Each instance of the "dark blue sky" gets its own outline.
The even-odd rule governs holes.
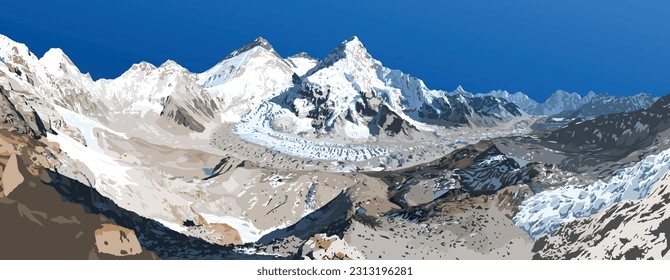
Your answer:
[[[27,1],[4,1],[1,5],[0,32],[17,41],[25,43],[39,56],[51,47],[61,47],[84,72],[91,72],[94,78],[118,76],[134,63],[144,60],[157,64],[171,58],[194,72],[203,71],[215,64],[232,51],[259,36],[267,38],[281,55],[288,56],[304,50],[321,59],[342,41],[357,34],[373,56],[388,66],[422,78],[430,88],[451,90],[461,83],[467,90],[479,92],[500,89],[523,92],[542,101],[555,90],[562,89],[584,93],[591,90],[619,95],[647,92],[659,95],[670,93],[670,0],[635,1],[615,0],[588,1],[580,0],[544,0],[356,1],[352,0],[326,1],[303,0],[295,1],[126,1]]]

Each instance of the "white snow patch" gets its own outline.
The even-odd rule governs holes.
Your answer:
[[[170,222],[158,218],[154,218],[152,219],[160,223],[164,226],[174,231],[179,232],[184,232],[188,229],[187,228],[183,226],[176,223]]]

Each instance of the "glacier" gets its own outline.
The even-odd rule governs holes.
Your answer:
[[[314,141],[305,139],[301,137],[286,133],[278,132],[272,128],[271,120],[283,114],[291,114],[290,112],[276,104],[269,102],[263,102],[254,110],[245,116],[238,122],[233,131],[237,135],[244,140],[255,144],[270,148],[289,155],[307,158],[329,160],[364,161],[374,157],[384,155],[390,152],[388,148],[369,146],[354,146],[332,143],[324,141]]]
[[[514,224],[524,230],[535,240],[546,234],[551,235],[563,224],[576,219],[593,215],[602,210],[623,200],[639,200],[648,196],[653,185],[662,178],[664,174],[670,170],[670,148],[656,155],[650,155],[633,166],[619,170],[608,182],[598,181],[585,187],[570,185],[553,190],[541,192],[527,199],[520,205],[518,214],[513,218]]]

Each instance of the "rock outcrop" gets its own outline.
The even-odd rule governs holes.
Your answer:
[[[23,173],[20,167],[17,159],[16,154],[11,154],[2,173],[0,188],[0,196],[8,196],[13,191],[20,185],[24,182],[24,178]]]
[[[95,242],[98,252],[121,257],[140,254],[142,249],[138,239],[133,230],[112,224],[103,224],[100,228],[95,231]]]
[[[349,246],[346,242],[335,235],[329,237],[325,234],[316,234],[304,243],[301,249],[301,255],[306,260],[360,260],[364,259],[363,255],[353,246]]]

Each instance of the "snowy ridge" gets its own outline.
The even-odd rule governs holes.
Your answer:
[[[306,53],[303,52],[298,54],[291,56],[285,59],[287,63],[295,73],[299,76],[303,76],[316,67],[320,62],[319,60],[310,56]]]
[[[543,103],[538,104],[533,107],[529,107],[527,110],[528,113],[538,115],[545,115],[549,116],[557,114],[567,110],[574,110],[578,108],[590,100],[590,98],[594,95],[590,94],[583,98],[579,94],[574,92],[570,93],[562,90],[558,90],[553,94]]]
[[[563,223],[592,215],[603,209],[623,200],[638,200],[647,197],[651,188],[670,168],[670,150],[666,150],[659,154],[649,156],[635,165],[621,170],[607,182],[599,181],[591,185],[584,187],[570,185],[554,190],[542,192],[525,200],[521,205],[518,213],[513,220],[515,224],[526,231],[534,240],[546,234],[552,235]]]
[[[52,94],[51,80],[44,67],[39,61],[36,55],[31,52],[26,45],[16,42],[5,36],[0,34],[0,58],[2,58],[2,63],[6,65],[12,73],[13,72],[19,76],[21,80],[25,81],[33,87],[38,95],[43,98],[51,96]]]
[[[651,107],[656,100],[651,94],[642,93],[635,95],[626,97],[620,96],[611,96],[607,94],[593,95],[587,103],[586,101],[583,105],[576,109],[571,111],[565,111],[555,116],[559,117],[591,119],[603,115],[618,113],[630,112]]]
[[[294,72],[289,66],[272,48],[267,41],[258,39],[257,41],[231,53],[228,57],[210,69],[197,75],[197,83],[203,86],[210,94],[218,99],[222,106],[222,120],[234,122],[238,120],[251,109],[262,101],[266,100],[275,96],[292,86]]]
[[[521,92],[517,92],[512,94],[505,90],[495,90],[482,95],[487,95],[500,98],[512,102],[518,106],[525,111],[530,108],[537,106],[539,103]]]
[[[78,113],[100,119],[106,118],[110,112],[108,108],[96,98],[100,96],[100,90],[96,85],[89,74],[82,74],[76,66],[62,50],[57,48],[52,48],[44,54],[44,55],[39,61],[47,70],[53,81],[53,85],[60,96],[52,99],[57,105],[62,106]]]
[[[611,96],[606,93],[600,94],[591,91],[583,97],[577,93],[571,93],[561,90],[555,91],[544,103],[539,103],[520,92],[511,94],[507,91],[503,90],[496,90],[485,93],[472,93],[467,91],[459,85],[454,91],[446,93],[451,96],[463,96],[469,98],[483,97],[487,96],[499,98],[514,103],[525,112],[532,115],[540,115],[553,116],[567,118],[574,118],[591,119],[602,115],[625,112],[630,112],[642,109],[649,108],[657,98],[645,93],[642,93],[630,96]]]
[[[95,82],[99,89],[99,94],[98,98],[116,114],[122,114],[143,117],[149,113],[156,116],[161,116],[170,121],[190,128],[195,131],[202,132],[206,124],[214,120],[214,112],[218,110],[217,104],[201,86],[196,83],[195,76],[175,62],[169,60],[157,67],[147,62],[135,64],[119,77],[113,80],[99,80]]]
[[[146,62],[135,64],[118,78],[111,80],[102,79],[95,82],[101,90],[100,97],[105,104],[123,113],[139,114],[143,116],[149,112],[157,114],[162,110],[162,102],[172,93],[167,89],[165,81],[160,81],[160,74],[157,67],[150,63]]]
[[[513,103],[526,112],[541,104],[521,92],[516,92],[512,94],[505,90],[493,90],[489,92],[485,93],[473,93],[466,90],[461,86],[459,85],[456,89],[450,92],[447,92],[447,95],[452,96],[462,96],[470,98],[479,97],[493,97],[501,99]]]
[[[9,118],[23,118],[34,133],[45,136],[47,131],[57,129],[77,138],[80,137],[75,128],[69,127],[55,109],[54,104],[65,105],[65,95],[44,66],[32,52],[23,44],[15,42],[3,35],[0,35],[0,78],[0,85],[4,88],[7,101],[14,106],[16,112],[10,113]],[[85,96],[75,100],[86,100]]]

